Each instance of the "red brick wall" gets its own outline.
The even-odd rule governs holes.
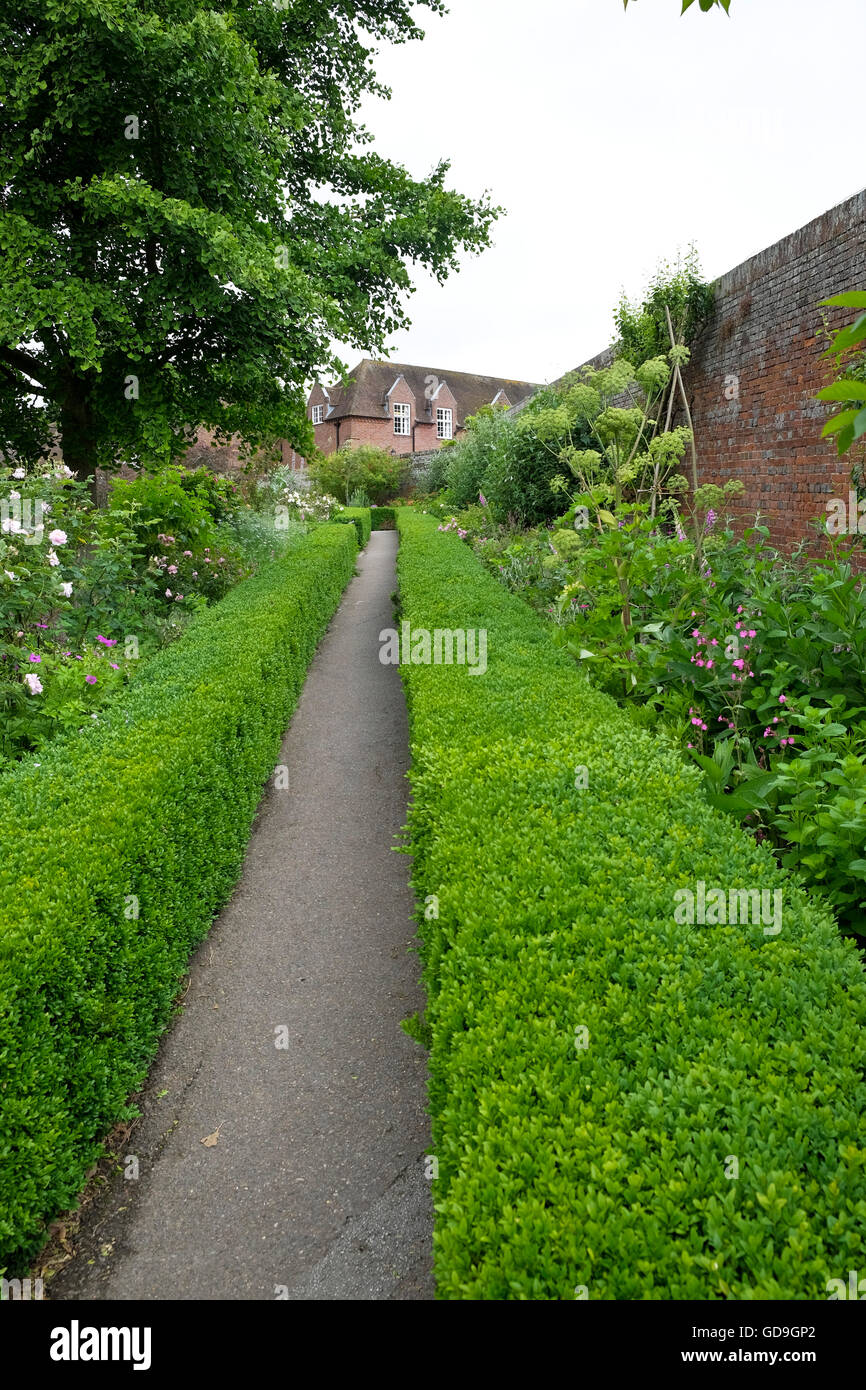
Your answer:
[[[347,442],[371,444],[400,455],[437,448],[440,443],[436,436],[435,407],[433,423],[423,420],[416,421],[414,410],[410,421],[414,427],[414,449],[412,435],[395,435],[392,418],[375,419],[363,417],[347,417],[339,421],[339,446]],[[317,446],[327,455],[337,449],[337,435],[336,422],[326,422],[314,427]]]
[[[775,543],[787,549],[809,533],[810,518],[825,514],[828,497],[847,497],[851,460],[839,460],[833,442],[820,439],[829,408],[814,399],[816,392],[832,378],[833,368],[821,355],[828,341],[821,331],[825,313],[832,328],[854,316],[848,311],[819,310],[819,301],[849,289],[866,287],[866,190],[724,275],[717,284],[715,317],[695,345],[685,379],[692,406],[702,480],[722,483],[732,477],[741,478],[747,491],[733,510],[743,524],[752,522],[758,510],[764,515]]]
[[[833,377],[833,366],[821,355],[827,343],[822,324],[834,328],[854,317],[850,311],[820,310],[819,301],[849,289],[866,288],[866,194],[865,190],[729,272],[716,283],[715,313],[696,343],[684,376],[692,412],[699,459],[699,481],[722,484],[732,477],[745,483],[744,497],[730,509],[740,525],[752,524],[758,511],[778,548],[787,549],[811,534],[810,519],[825,515],[830,497],[847,498],[852,459],[839,460],[832,440],[822,440],[821,431],[831,409],[815,400],[815,393]],[[599,365],[610,355],[603,353],[586,365]]]

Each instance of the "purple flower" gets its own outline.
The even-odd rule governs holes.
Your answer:
[[[42,659],[40,655],[34,653],[30,653],[28,660],[32,663],[40,663]]]
[[[95,675],[86,674],[85,679],[86,683],[90,684],[94,684],[98,681]]]

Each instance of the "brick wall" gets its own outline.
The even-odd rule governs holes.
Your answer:
[[[832,378],[833,368],[821,355],[827,341],[821,333],[824,314],[831,329],[853,318],[852,312],[819,310],[819,301],[849,289],[866,288],[866,194],[865,190],[722,276],[717,283],[715,314],[696,343],[685,376],[698,446],[701,482],[721,483],[737,477],[745,484],[745,496],[731,510],[742,524],[751,523],[759,510],[775,544],[786,550],[808,534],[810,518],[825,514],[827,498],[848,496],[851,461],[839,459],[832,441],[821,440],[821,429],[830,409],[814,399],[816,392]],[[604,353],[588,365],[600,365]]]

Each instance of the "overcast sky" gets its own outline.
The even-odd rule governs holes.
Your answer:
[[[452,160],[451,186],[474,197],[486,189],[508,212],[494,228],[494,246],[442,286],[420,274],[409,307],[413,327],[389,343],[389,356],[398,361],[540,381],[552,380],[607,345],[613,337],[612,313],[622,289],[637,297],[660,260],[674,258],[694,240],[706,275],[714,278],[866,186],[866,160],[862,155],[862,78],[856,65],[866,37],[865,0],[732,0],[732,18],[693,9],[680,18],[678,0],[639,0],[624,13],[621,0],[451,0],[450,14],[440,19],[417,7],[425,41],[381,50],[375,68],[394,93],[390,103],[368,103],[363,114],[381,152],[423,178],[442,156]],[[359,354],[347,348],[341,354],[353,366]]]

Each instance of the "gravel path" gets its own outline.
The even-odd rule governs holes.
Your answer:
[[[378,631],[391,625],[397,535],[375,532],[314,661],[279,760],[288,768],[288,790],[270,786],[263,800],[240,885],[193,961],[183,1012],[166,1036],[146,1087],[142,1116],[126,1147],[139,1161],[138,1181],[118,1175],[85,1215],[74,1260],[49,1282],[53,1299],[431,1299],[431,1196],[422,1158],[428,1145],[425,1054],[398,1026],[422,1004],[406,858],[390,849],[405,818],[408,733],[399,670],[378,662]]]

